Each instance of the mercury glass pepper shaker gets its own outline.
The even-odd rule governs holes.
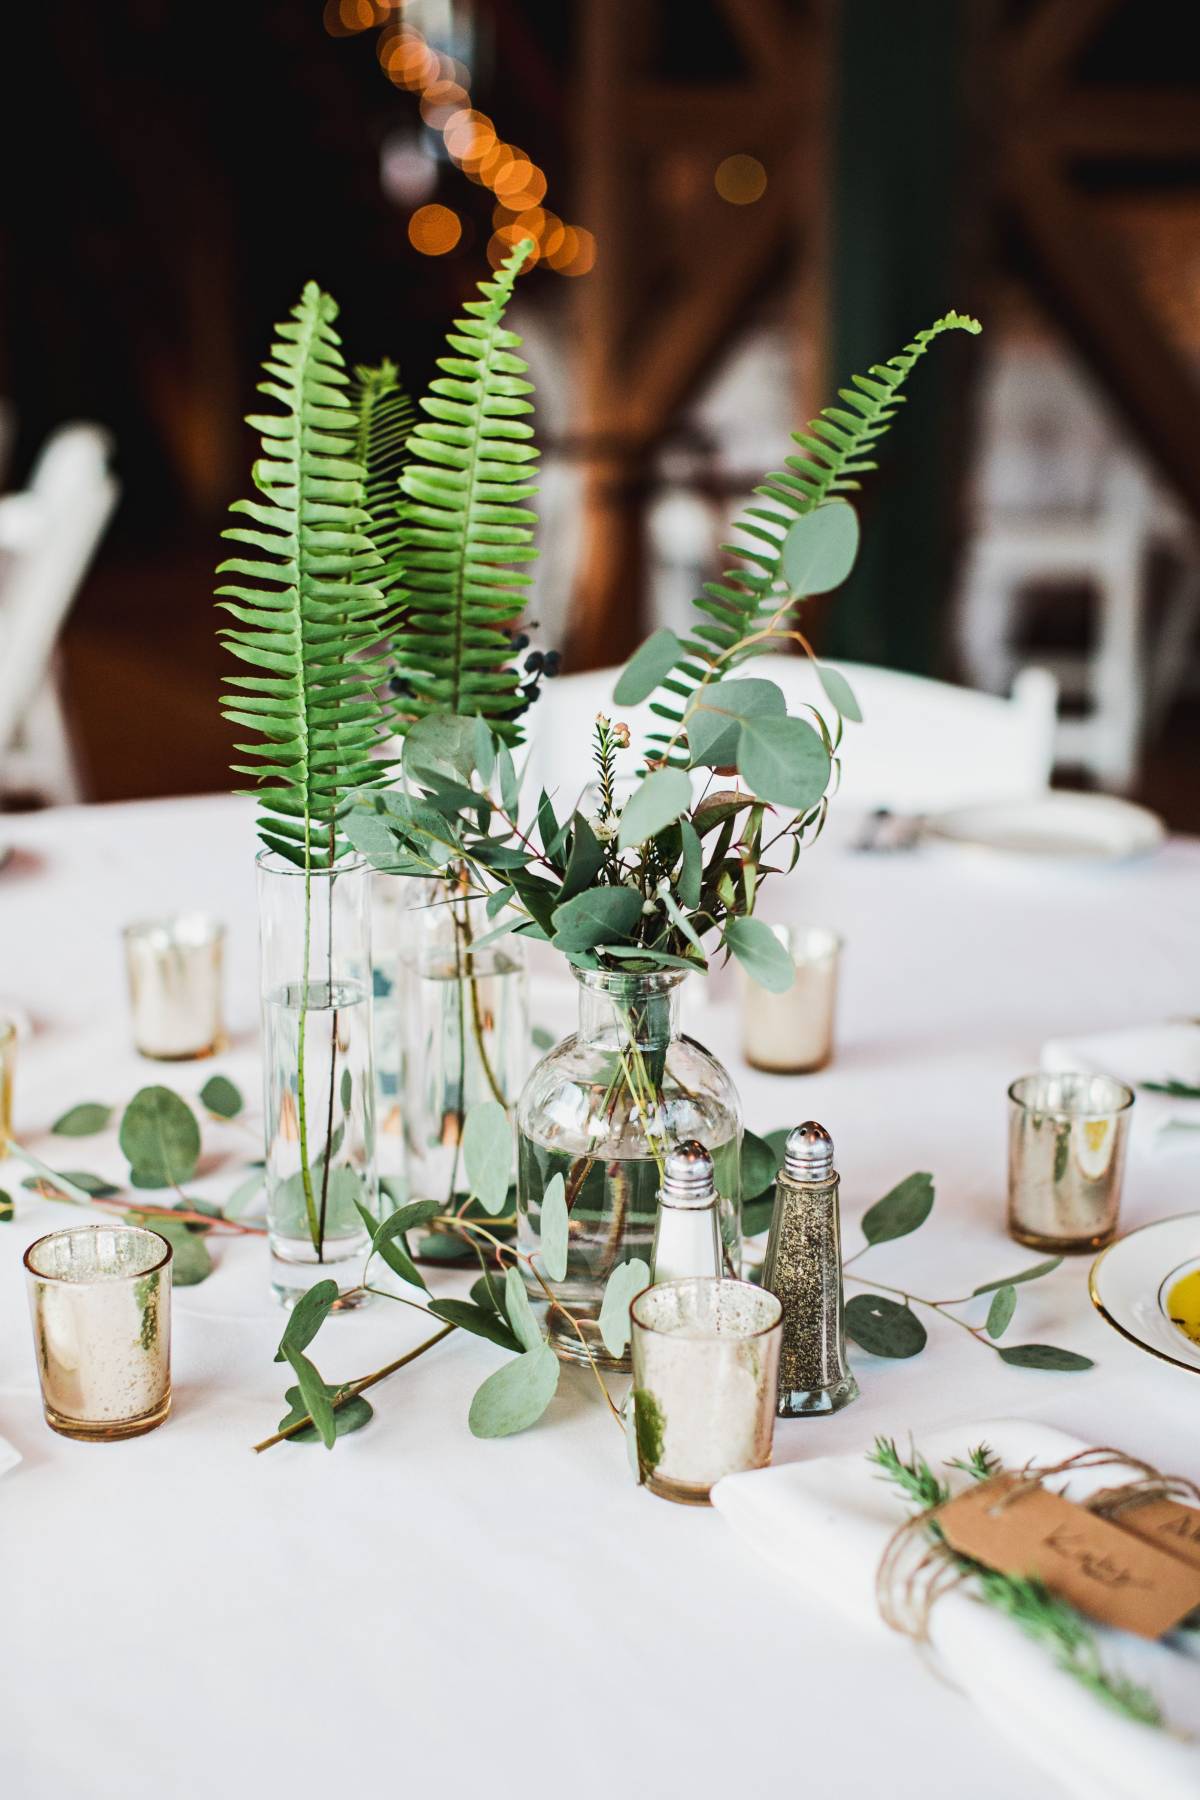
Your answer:
[[[722,1273],[721,1244],[713,1163],[708,1150],[694,1138],[673,1146],[665,1158],[663,1183],[660,1190],[651,1265],[651,1284],[693,1277],[720,1277]]]
[[[833,1164],[834,1148],[830,1134],[815,1120],[797,1126],[786,1140],[784,1164],[777,1177],[775,1206],[761,1279],[762,1286],[776,1295],[784,1308],[777,1411],[779,1417],[802,1417],[835,1412],[858,1397],[859,1388],[846,1362],[839,1212],[839,1176]]]

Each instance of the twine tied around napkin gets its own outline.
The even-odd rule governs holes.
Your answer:
[[[1089,1621],[1112,1624],[1148,1638],[1162,1637],[1200,1605],[1200,1487],[1184,1476],[1168,1475],[1112,1447],[1088,1447],[1045,1467],[1028,1463],[1018,1472],[1006,1472],[983,1445],[952,1465],[971,1475],[977,1485],[954,1497],[919,1456],[904,1464],[892,1444],[880,1439],[871,1459],[921,1507],[888,1539],[875,1576],[880,1616],[893,1629],[927,1646],[931,1611],[940,1598],[971,1580],[977,1586],[976,1598],[1008,1616],[1026,1635],[1047,1645],[1060,1666],[1116,1710],[1145,1724],[1165,1723],[1153,1695],[1104,1667]],[[1130,1472],[1130,1478],[1078,1502],[1045,1485],[1055,1477],[1108,1467]]]

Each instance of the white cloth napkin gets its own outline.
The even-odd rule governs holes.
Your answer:
[[[1112,1712],[1053,1664],[1047,1650],[1027,1640],[1011,1622],[970,1599],[965,1591],[951,1591],[936,1602],[929,1623],[938,1668],[1069,1793],[1090,1800],[1195,1800],[1200,1791],[1200,1748],[1159,1729],[1143,1726]],[[713,1504],[752,1547],[822,1599],[875,1631],[886,1631],[876,1605],[875,1578],[880,1557],[893,1531],[912,1510],[902,1495],[861,1455],[794,1463],[724,1478],[713,1491]],[[1200,1670],[1195,1652],[1100,1629],[1105,1664],[1152,1689],[1173,1729],[1200,1738]],[[1046,1425],[1011,1420],[966,1424],[927,1435],[915,1446],[937,1473],[957,1488],[971,1481],[942,1465],[980,1443],[987,1443],[1007,1468],[1022,1467],[1030,1458],[1048,1467],[1084,1447],[1080,1440]],[[1111,1468],[1077,1474],[1063,1490],[1077,1499],[1120,1478]]]
[[[1137,1097],[1133,1129],[1155,1149],[1189,1148],[1200,1153],[1200,1101],[1146,1092],[1141,1084],[1175,1079],[1192,1086],[1200,1086],[1200,1025],[1180,1021],[1047,1042],[1042,1051],[1041,1063],[1045,1071],[1099,1073],[1113,1076],[1135,1090]]]

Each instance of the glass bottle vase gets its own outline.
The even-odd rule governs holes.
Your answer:
[[[370,1238],[364,1216],[379,1216],[375,1145],[369,892],[370,868],[361,858],[345,857],[330,870],[305,870],[266,850],[258,858],[267,1212],[272,1286],[280,1301],[290,1306],[320,1279],[334,1278],[346,1307],[365,1299],[360,1285]]]
[[[611,1357],[599,1336],[598,1317],[607,1279],[617,1265],[636,1256],[650,1264],[664,1157],[672,1143],[697,1138],[712,1154],[719,1201],[721,1239],[726,1275],[737,1278],[741,1264],[740,1105],[728,1072],[698,1043],[679,1032],[678,1013],[682,973],[618,974],[574,970],[580,988],[578,1030],[540,1060],[524,1087],[518,1107],[518,1244],[526,1256],[539,1254],[541,1197],[555,1174],[563,1175],[569,1219],[566,1279],[542,1282],[523,1264],[531,1301],[543,1309],[552,1344],[562,1358],[583,1361],[589,1349],[603,1368],[628,1369],[628,1356]]]
[[[411,1199],[437,1201],[451,1210],[463,1206],[469,1197],[461,1150],[463,1122],[472,1108],[483,1102],[497,1102],[512,1110],[533,1059],[524,946],[510,935],[476,952],[472,944],[495,928],[478,898],[466,898],[446,883],[397,877],[408,891],[397,960],[401,1065],[397,1089],[403,1122],[407,1187]]]

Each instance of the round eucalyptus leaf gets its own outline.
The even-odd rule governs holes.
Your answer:
[[[487,1101],[472,1107],[465,1117],[462,1139],[463,1162],[471,1191],[490,1214],[496,1215],[503,1211],[509,1188],[513,1151],[512,1126],[505,1108],[497,1101]]]
[[[243,1095],[233,1082],[223,1075],[214,1075],[206,1082],[199,1095],[201,1103],[207,1111],[221,1118],[232,1119],[244,1109]]]
[[[556,907],[552,916],[554,947],[567,952],[579,952],[605,946],[610,942],[627,942],[641,915],[642,901],[639,893],[624,885],[589,889]]]
[[[520,1354],[523,1347],[515,1335],[492,1308],[457,1299],[434,1299],[429,1302],[428,1309],[434,1316],[483,1338],[511,1352]]]
[[[655,837],[682,816],[691,805],[691,781],[685,770],[665,768],[649,774],[636,788],[625,804],[618,829],[618,848],[624,849],[634,848]]]
[[[505,1272],[504,1295],[504,1310],[514,1333],[526,1351],[535,1350],[543,1343],[543,1337],[531,1307],[524,1281],[518,1268],[511,1266]]]
[[[809,596],[827,593],[844,582],[853,568],[859,544],[859,523],[854,509],[845,500],[832,500],[799,517],[788,530],[781,552],[782,570],[789,589],[794,595]]]
[[[634,1258],[617,1266],[610,1275],[604,1291],[598,1322],[602,1340],[611,1356],[622,1356],[628,1343],[631,1329],[630,1308],[632,1301],[650,1282],[650,1270],[648,1264],[640,1258]]]
[[[794,964],[787,950],[767,924],[753,917],[735,917],[727,921],[722,939],[755,983],[770,992],[781,993],[790,988],[795,978]]]
[[[845,1332],[865,1350],[874,1355],[894,1359],[904,1359],[917,1355],[925,1346],[928,1337],[924,1327],[912,1309],[879,1295],[867,1294],[853,1297],[845,1306]]]
[[[933,1176],[927,1172],[916,1172],[909,1175],[864,1214],[860,1227],[869,1245],[908,1235],[921,1226],[928,1217],[934,1202]]]
[[[7,1222],[12,1221],[15,1215],[15,1208],[11,1194],[5,1190],[0,1190],[0,1222]]]
[[[354,1395],[332,1411],[335,1438],[352,1433],[368,1423],[373,1416],[373,1408],[363,1395]],[[299,1386],[288,1387],[284,1397],[290,1409],[276,1428],[282,1430],[309,1414],[309,1409],[303,1401]],[[292,1435],[288,1441],[294,1443],[316,1443],[322,1441],[316,1427],[310,1424]],[[326,1383],[326,1392],[331,1404],[340,1390]]]
[[[801,718],[768,716],[743,719],[737,750],[737,768],[758,799],[804,811],[817,803],[824,794],[830,778],[831,760],[828,748],[810,724]]]
[[[559,1359],[546,1343],[539,1343],[489,1376],[476,1393],[471,1403],[468,1422],[472,1434],[481,1439],[512,1435],[529,1427],[541,1417],[556,1392],[560,1371]]]
[[[1014,1287],[1009,1284],[1000,1287],[995,1291],[989,1308],[985,1328],[989,1337],[995,1340],[1000,1338],[1011,1322],[1017,1303],[1017,1295]]]
[[[559,1173],[553,1176],[543,1192],[540,1214],[541,1256],[546,1273],[552,1281],[560,1282],[566,1279],[568,1259],[569,1219],[565,1196],[565,1185],[563,1175]]]
[[[999,1348],[998,1353],[1002,1360],[1011,1365],[1028,1368],[1066,1372],[1080,1371],[1095,1367],[1092,1359],[1054,1346],[1036,1343],[1030,1343]]]
[[[130,1164],[134,1184],[141,1187],[166,1187],[184,1183],[194,1172],[200,1155],[200,1129],[191,1108],[169,1088],[151,1085],[139,1091],[130,1102],[122,1118],[119,1135],[120,1148]]]
[[[843,718],[855,723],[862,723],[862,713],[854,693],[845,677],[840,671],[818,662],[815,666],[825,694]]]
[[[164,1238],[172,1247],[172,1286],[179,1287],[198,1285],[213,1272],[213,1264],[205,1236],[191,1229],[186,1221],[165,1218],[159,1215],[146,1215],[133,1211],[124,1214],[125,1222],[145,1228]]]
[[[113,1108],[101,1103],[80,1103],[70,1109],[56,1120],[50,1129],[54,1135],[81,1137],[99,1133],[107,1127],[112,1117]]]
[[[748,1130],[744,1130],[741,1159],[741,1190],[744,1201],[754,1199],[763,1194],[773,1185],[782,1161],[782,1150],[777,1150],[770,1142]]]
[[[619,677],[613,692],[613,702],[619,706],[636,705],[648,698],[677,665],[684,655],[683,646],[677,634],[663,627],[650,635],[634,654]]]
[[[1016,1274],[983,1284],[972,1291],[974,1296],[978,1296],[1005,1286],[1011,1286],[1038,1279],[1056,1270],[1064,1260],[1061,1255],[1047,1259]]]

